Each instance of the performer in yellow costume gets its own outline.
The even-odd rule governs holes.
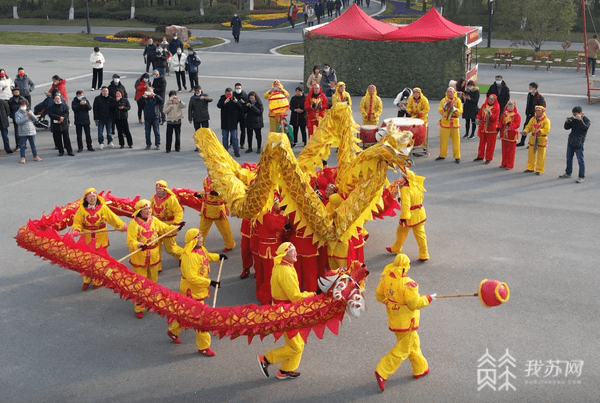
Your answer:
[[[271,279],[271,292],[274,303],[289,302],[298,302],[316,294],[312,292],[300,292],[297,274],[293,264],[297,259],[296,248],[289,242],[285,242],[280,245],[277,250],[277,255],[274,259],[275,263]],[[282,347],[268,351],[265,355],[260,355],[257,357],[262,373],[269,378],[268,365],[281,363],[280,368],[277,374],[277,378],[282,380],[287,379],[293,379],[299,377],[300,373],[295,371],[298,367],[300,363],[304,346],[304,341],[299,333],[290,339],[286,334],[283,335],[285,343]]]
[[[537,175],[541,175],[544,172],[546,151],[548,139],[547,137],[551,127],[551,123],[545,113],[545,107],[539,105],[535,107],[535,115],[529,122],[521,134],[524,135],[531,133],[528,144],[529,145],[527,166],[525,172],[531,172],[535,171]]]
[[[210,267],[209,262],[214,262],[220,259],[227,259],[226,255],[221,255],[214,253],[209,253],[202,245],[203,240],[200,231],[195,228],[191,228],[186,233],[185,240],[187,245],[182,249],[181,262],[181,270],[180,293],[185,295],[198,301],[203,301],[210,296],[209,286],[219,287],[220,283],[210,279]],[[211,342],[211,337],[209,332],[201,332],[196,329],[196,341],[199,354],[211,357],[216,353],[210,348]],[[177,321],[174,321],[169,328],[167,334],[173,342],[178,344],[182,342],[178,336],[182,330]]]
[[[333,247],[332,243],[328,244],[327,250],[329,270],[336,272],[342,267],[348,267],[348,255],[349,241],[344,241],[338,240]],[[337,193],[337,189],[334,184],[329,184],[326,190],[326,195],[328,198],[328,202],[326,206],[327,211],[332,214],[339,205],[343,202],[343,198]]]
[[[428,133],[428,114],[430,110],[429,100],[422,94],[422,89],[415,87],[412,94],[409,98],[407,103],[406,110],[410,117],[420,119],[424,121]],[[422,147],[427,150],[427,136],[423,143]]]
[[[419,248],[419,261],[427,261],[429,258],[426,234],[424,227],[426,219],[426,214],[423,203],[425,188],[423,187],[424,177],[415,175],[410,169],[406,168],[407,178],[402,178],[399,182],[401,211],[399,224],[397,228],[396,239],[395,243],[390,247],[385,248],[390,252],[397,254],[402,253],[402,248],[409,232],[412,229]]]
[[[404,254],[398,254],[393,263],[386,265],[376,291],[376,299],[386,305],[389,329],[395,333],[398,343],[379,362],[376,368],[375,375],[381,391],[385,391],[385,382],[397,369],[407,357],[410,361],[414,378],[419,378],[429,373],[428,364],[421,351],[419,337],[416,331],[419,327],[420,309],[430,304],[435,298],[437,294],[425,295],[420,295],[418,291],[418,285],[410,278],[405,275],[410,268],[410,259]]]
[[[126,231],[128,226],[114,213],[109,208],[102,197],[98,196],[95,188],[90,188],[84,191],[84,197],[80,200],[80,205],[73,219],[72,231],[74,236],[80,235],[80,232],[85,232],[85,242],[89,244],[95,239],[95,248],[102,247],[106,249],[109,245],[109,237],[107,232],[95,232],[105,230],[107,221],[113,227],[122,231]],[[84,274],[83,281],[82,290],[86,290],[92,281],[90,276]],[[100,281],[94,280],[93,289],[99,288],[101,285]]]
[[[271,88],[262,96],[268,100],[270,132],[277,132],[277,125],[280,121],[281,117],[286,115],[289,108],[289,94],[282,85],[279,80],[274,80]]]
[[[179,225],[183,219],[183,210],[176,196],[168,187],[167,181],[162,180],[156,181],[155,189],[156,193],[151,198],[150,202],[152,210],[152,215],[164,223],[170,225]],[[168,253],[179,260],[183,250],[175,241],[176,233],[164,238],[160,241]]]
[[[332,107],[335,107],[336,104],[340,102],[344,102],[348,104],[348,106],[352,106],[352,100],[350,94],[346,91],[345,90],[346,86],[344,82],[341,81],[336,84],[336,88],[335,91],[332,96]]]
[[[227,209],[225,200],[212,187],[212,180],[208,175],[204,181],[204,201],[200,215],[200,220],[199,229],[202,234],[204,244],[209,231],[213,223],[214,223],[222,236],[225,244],[224,253],[231,251],[235,246],[228,218],[229,211]]]
[[[453,155],[456,163],[460,163],[460,135],[459,130],[460,126],[459,119],[463,111],[462,101],[456,96],[456,89],[450,86],[447,90],[446,95],[440,103],[438,110],[442,117],[439,122],[440,128],[440,153],[436,160],[443,160],[447,156],[448,150],[448,144],[449,138],[452,142]]]
[[[160,246],[156,239],[168,232],[182,227],[183,225],[176,226],[164,224],[158,219],[150,215],[152,210],[149,201],[145,199],[141,199],[135,205],[135,210],[133,214],[133,218],[130,222],[127,229],[127,242],[130,252],[138,251],[130,257],[130,263],[134,272],[145,277],[154,282],[158,282],[158,273],[161,268],[161,255]],[[134,307],[137,318],[143,319],[145,308],[136,303]]]
[[[365,94],[360,103],[360,110],[362,117],[362,125],[374,125],[379,126],[379,117],[382,113],[382,103],[381,99],[377,94],[377,90],[375,85],[369,85]]]

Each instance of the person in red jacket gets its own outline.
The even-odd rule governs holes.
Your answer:
[[[65,103],[68,103],[68,99],[67,95],[66,84],[67,80],[61,78],[57,75],[55,75],[51,78],[53,83],[50,88],[46,94],[47,95],[52,94],[55,89],[59,89],[63,98],[65,101]]]
[[[276,251],[281,243],[285,225],[287,224],[287,216],[281,213],[278,200],[276,200],[271,211],[267,212],[262,218],[262,223],[257,226],[258,238],[259,242],[258,247],[258,259],[255,263],[256,285],[256,295],[258,300],[265,305],[271,303],[270,283],[273,266],[273,260],[276,255]]]
[[[148,73],[144,73],[136,82],[136,93],[134,98],[137,103],[138,107],[138,112],[137,110],[139,124],[143,124],[142,118],[142,114],[143,108],[140,103],[143,98],[144,93],[150,88],[149,77]]]
[[[521,122],[521,116],[518,112],[516,106],[516,101],[511,100],[507,104],[503,114],[500,119],[499,124],[500,137],[502,141],[502,160],[500,168],[505,167],[507,171],[514,167],[515,153],[517,143],[519,136],[518,130]]]
[[[247,278],[253,265],[253,252],[251,247],[252,225],[250,219],[243,219],[241,225],[240,231],[241,235],[241,247],[242,265],[243,269],[239,277],[242,279]]]
[[[289,216],[292,227],[292,231],[290,241],[295,247],[297,252],[297,260],[294,264],[298,277],[300,290],[313,292],[317,292],[317,282],[319,275],[319,267],[318,260],[319,254],[318,245],[314,243],[312,234],[306,234],[306,227],[299,228],[299,222],[295,224],[295,212]]]
[[[328,107],[328,102],[326,97],[321,90],[320,84],[314,83],[305,99],[304,110],[307,111],[307,126],[309,137],[313,134],[314,128],[318,126],[320,120],[324,115]]]
[[[498,120],[500,115],[500,107],[495,94],[490,94],[487,98],[485,103],[482,105],[477,117],[476,123],[478,124],[478,135],[480,138],[477,157],[473,161],[482,161],[485,157],[485,164],[488,164],[492,161],[496,142]]]

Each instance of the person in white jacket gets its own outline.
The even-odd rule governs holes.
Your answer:
[[[12,88],[14,85],[13,79],[9,78],[4,69],[0,69],[0,99],[7,101],[12,97]]]
[[[99,47],[94,47],[94,51],[90,57],[90,61],[93,67],[93,73],[92,86],[91,91],[102,88],[103,78],[103,67],[105,62],[105,58],[100,52]]]
[[[173,54],[169,60],[171,68],[171,71],[175,72],[177,81],[178,89],[179,92],[182,91],[182,83],[184,89],[187,90],[186,83],[185,72],[185,68],[187,57],[185,53],[183,53],[181,48],[177,48],[176,54]]]

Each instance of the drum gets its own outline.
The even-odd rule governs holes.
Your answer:
[[[360,127],[360,138],[363,143],[368,144],[372,144],[377,143],[376,134],[379,129],[378,126],[374,125],[365,125]]]
[[[414,146],[421,146],[424,142],[427,135],[427,130],[425,122],[423,120],[415,118],[389,118],[384,120],[382,127],[386,127],[389,122],[393,122],[398,130],[402,130],[411,131],[413,134]]]

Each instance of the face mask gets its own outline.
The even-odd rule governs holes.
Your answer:
[[[502,83],[502,81],[495,81],[496,85],[501,85]]]
[[[26,74],[22,71],[20,73],[19,71],[19,76],[22,77]]]
[[[469,86],[465,88],[470,91],[471,90],[474,88],[472,86]]]
[[[154,75],[154,78],[157,79],[160,77],[158,75]]]
[[[28,109],[27,108],[26,106],[20,106],[20,110],[24,111]]]
[[[55,104],[59,105],[60,103],[61,105],[61,101],[56,102],[55,100]]]
[[[235,91],[238,95],[239,94],[243,91],[240,89],[235,89]]]
[[[120,80],[121,79],[116,78],[113,80],[115,84],[119,84]]]
[[[82,96],[77,96],[77,99],[81,101],[82,100],[85,98]]]
[[[329,71],[329,69],[323,69],[324,74],[325,73],[328,73]]]
[[[157,53],[161,54],[162,53],[162,49],[158,49],[157,52]]]
[[[177,54],[180,55],[182,53],[181,50],[177,50]]]
[[[5,73],[0,73],[0,77],[3,78],[6,76]]]
[[[234,18],[238,17],[237,16],[237,14],[234,14]]]
[[[532,94],[535,92],[533,90],[529,90],[529,93]]]
[[[196,96],[200,96],[201,95],[201,91],[195,93]]]
[[[108,97],[108,94],[101,94],[105,97]]]
[[[144,78],[143,80],[144,82],[148,82],[148,78]]]
[[[173,39],[176,40],[177,40],[177,36],[174,36]]]

